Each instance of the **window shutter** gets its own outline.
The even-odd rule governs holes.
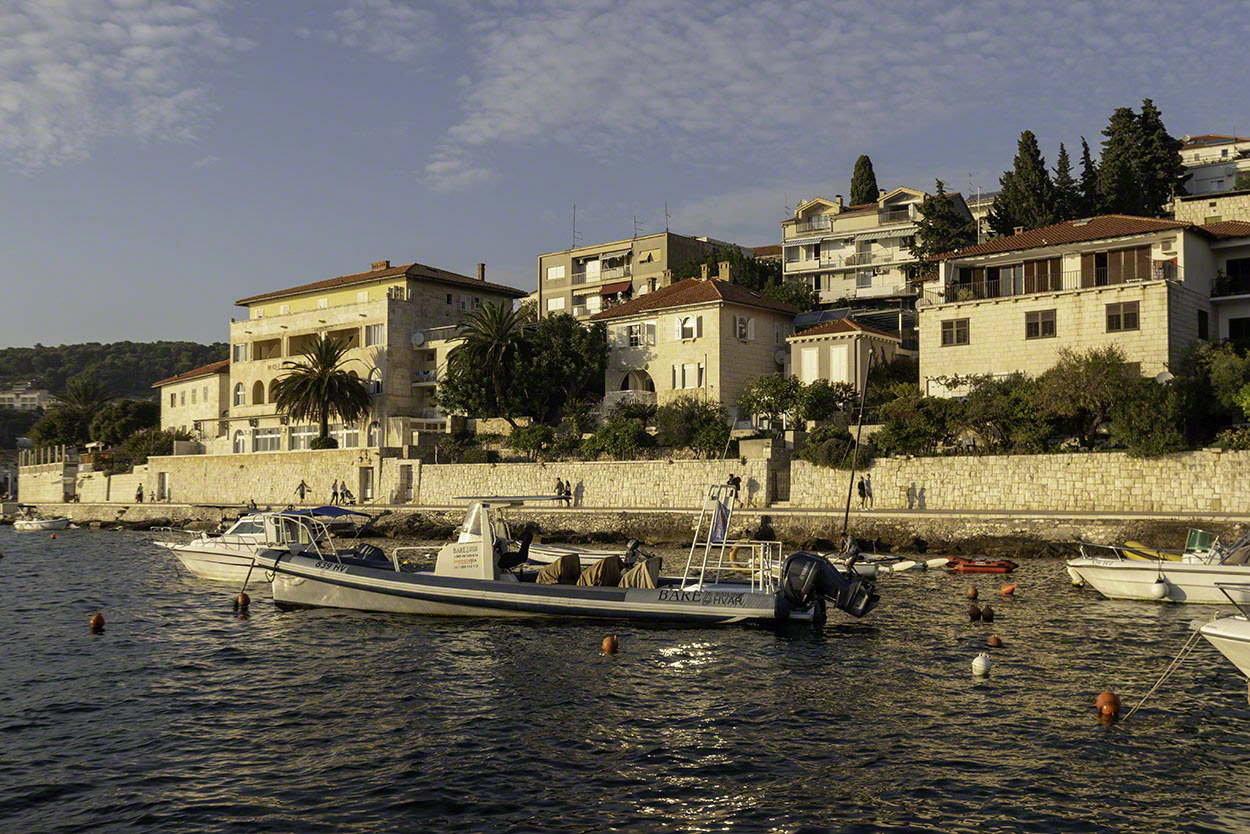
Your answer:
[[[676,341],[680,341],[682,336],[682,320],[680,316],[674,317],[674,338]]]
[[[1081,254],[1081,288],[1090,287],[1094,286],[1095,280],[1095,263],[1093,254]]]
[[[696,324],[695,333],[696,337],[703,337],[703,317],[700,315],[696,317]]]
[[[656,345],[656,333],[657,327],[655,323],[648,323],[646,326],[646,344],[652,346]]]
[[[1107,252],[1108,274],[1107,280],[1108,284],[1115,284],[1123,282],[1124,278],[1124,271],[1122,268],[1122,251]]]
[[[1049,288],[1053,291],[1058,291],[1062,289],[1062,257],[1053,258],[1048,261],[1049,265],[1050,279]]]
[[[1146,280],[1150,278],[1151,256],[1151,247],[1147,246],[1136,249],[1136,268],[1134,278],[1137,280]]]
[[[747,319],[747,339],[751,341],[755,339],[755,324],[753,319]]]
[[[974,297],[982,299],[985,295],[985,288],[986,272],[985,268],[978,267],[973,269],[973,285]]]
[[[1038,291],[1038,284],[1036,277],[1038,262],[1034,261],[1028,261],[1024,263],[1024,292],[1030,294]]]
[[[672,380],[671,389],[675,391],[678,387],[678,381],[679,365],[672,365]]]

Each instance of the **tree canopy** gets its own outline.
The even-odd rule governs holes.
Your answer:
[[[814,288],[803,281],[783,278],[782,264],[776,261],[765,260],[747,256],[737,247],[718,248],[702,259],[689,260],[678,265],[673,270],[673,282],[699,276],[703,265],[707,265],[711,274],[716,274],[720,262],[727,261],[730,267],[730,282],[748,287],[774,300],[789,304],[802,311],[813,310],[818,300]]]
[[[855,163],[849,191],[850,201],[852,205],[869,203],[877,201],[879,191],[872,163],[867,154],[860,156]]]
[[[89,374],[119,396],[150,398],[154,394],[150,386],[157,381],[228,357],[228,346],[223,343],[207,344],[178,341],[161,341],[146,343],[124,341],[111,343],[87,343],[52,346],[17,347],[0,349],[0,385],[6,386],[30,380],[40,387],[56,392],[64,390],[68,380]]]
[[[316,441],[321,448],[337,445],[331,442],[328,429],[330,417],[337,415],[345,424],[352,424],[366,416],[372,408],[372,398],[363,381],[343,368],[345,355],[348,349],[346,343],[323,335],[309,345],[299,361],[289,359],[283,363],[284,374],[273,383],[274,399],[278,411],[297,422],[312,422],[319,426]]]
[[[944,183],[939,178],[936,182],[936,193],[925,198],[919,209],[921,216],[917,223],[917,229],[910,252],[920,261],[914,269],[921,274],[934,270],[934,259],[939,255],[975,243],[977,238],[976,223],[969,214],[960,212],[951,198],[946,195]]]
[[[150,428],[158,428],[160,423],[160,406],[150,400],[120,399],[111,402],[96,412],[89,423],[88,430],[91,440],[104,443],[109,446],[116,446],[138,431]]]
[[[995,198],[989,214],[989,225],[998,235],[1011,235],[1018,226],[1026,230],[1054,223],[1056,218],[1053,185],[1035,136],[1031,131],[1026,130],[1021,133],[1012,171],[1003,172],[1000,178],[1001,190]]]

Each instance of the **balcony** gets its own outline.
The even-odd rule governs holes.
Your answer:
[[[906,283],[895,284],[863,287],[857,285],[855,292],[855,298],[879,298],[916,295],[915,287]]]
[[[878,213],[878,223],[884,224],[910,221],[912,218],[910,208],[903,209],[891,210]]]
[[[797,235],[826,230],[831,228],[830,218],[826,216],[822,216],[798,222],[793,227],[793,233]]]
[[[606,281],[632,277],[632,268],[629,264],[618,267],[601,269],[596,273],[589,273],[584,270],[579,272],[575,270],[572,274],[572,284],[576,285]]]
[[[1212,298],[1232,296],[1250,295],[1250,275],[1243,275],[1231,276],[1217,275],[1213,283],[1211,294]]]
[[[657,405],[657,396],[654,391],[636,390],[618,390],[607,392],[604,397],[602,407],[605,412],[620,404],[632,404]]]
[[[988,279],[981,282],[948,282],[945,286],[934,289],[925,289],[920,296],[925,306],[1024,296],[1085,289],[1095,289],[1140,283],[1156,280],[1183,281],[1182,270],[1173,263],[1156,261],[1153,265],[1151,278],[1111,281],[1106,268],[1097,268],[1089,272],[1078,270],[1049,275],[1044,275],[1028,281],[1021,277]]]
[[[417,370],[413,372],[413,379],[412,383],[414,387],[423,386],[433,386],[437,384],[437,374],[436,370],[430,369],[428,370]]]

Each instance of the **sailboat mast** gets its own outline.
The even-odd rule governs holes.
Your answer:
[[[861,437],[867,389],[873,360],[874,352],[869,349],[862,388],[861,387],[859,410],[851,470],[848,486],[843,526],[841,533],[845,536],[849,527],[849,514],[854,486],[858,460],[858,451]]]

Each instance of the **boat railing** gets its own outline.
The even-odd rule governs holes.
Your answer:
[[[1250,583],[1227,583],[1215,582],[1215,586],[1246,619],[1250,621],[1250,613],[1245,606],[1245,602],[1239,602],[1234,598],[1233,594],[1229,593],[1229,589],[1233,589],[1240,593],[1243,599],[1250,598]]]
[[[1127,561],[1131,559],[1122,546],[1111,544],[1101,544],[1084,541],[1078,541],[1076,543],[1081,556],[1087,558],[1107,558],[1112,557]],[[1087,552],[1087,548],[1093,550],[1106,552],[1097,552],[1091,553]],[[1146,558],[1143,553],[1142,558]]]
[[[729,484],[717,484],[709,487],[699,515],[682,579],[682,589],[701,588],[710,581],[719,582],[723,578],[747,579],[753,591],[774,592],[780,571],[780,543],[745,540],[734,541],[728,538],[739,489]]]

